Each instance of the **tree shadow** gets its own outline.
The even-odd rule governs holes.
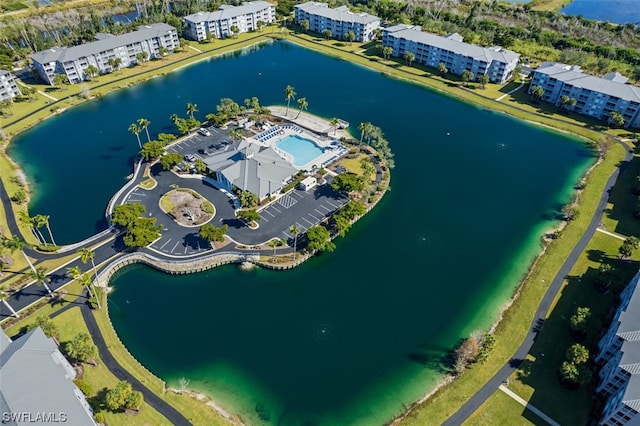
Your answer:
[[[609,230],[625,235],[640,235],[640,220],[635,216],[635,212],[639,194],[635,192],[636,182],[636,178],[640,173],[640,157],[634,157],[631,161],[624,164],[616,183],[609,195],[609,201],[610,206],[605,212],[610,219],[618,221],[614,228]]]

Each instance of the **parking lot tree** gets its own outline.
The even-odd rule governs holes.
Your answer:
[[[158,136],[158,140],[164,143],[165,145],[177,139],[175,135],[170,133],[159,133]]]
[[[221,227],[217,227],[212,224],[203,224],[199,229],[198,233],[201,238],[211,243],[216,241],[219,242],[223,242],[226,234],[228,230],[228,225],[222,225]]]
[[[183,158],[180,154],[176,153],[167,153],[166,155],[162,156],[160,161],[161,165],[164,170],[168,170],[175,166],[181,162]]]
[[[331,187],[335,190],[343,193],[348,194],[355,191],[359,191],[364,187],[363,178],[353,173],[348,172],[346,173],[342,173],[336,176],[331,183]]]
[[[289,233],[293,236],[294,240],[294,245],[293,256],[295,259],[296,254],[297,244],[297,238],[300,233],[300,230],[297,225],[294,224],[289,227]]]
[[[158,141],[151,141],[144,144],[140,152],[140,154],[146,161],[150,161],[159,158],[164,153],[165,147],[165,143]]]
[[[258,205],[259,200],[257,195],[249,191],[246,191],[246,190],[241,192],[239,196],[240,202],[242,207],[247,208],[249,208],[254,207]]]
[[[306,233],[308,241],[308,246],[310,250],[315,251],[327,251],[332,252],[335,248],[335,246],[331,240],[329,231],[323,226],[317,225],[308,229]]]
[[[117,225],[126,228],[130,226],[139,218],[145,213],[146,209],[144,205],[140,203],[128,203],[115,206],[111,219],[112,222]]]
[[[303,110],[307,110],[308,106],[308,102],[306,98],[307,97],[303,97],[297,100],[299,111],[296,117],[295,118],[297,119]]]
[[[241,140],[244,135],[244,131],[240,128],[234,128],[229,131],[229,136],[234,142],[240,140]]]
[[[142,148],[142,145],[140,139],[139,134],[141,130],[137,124],[136,123],[132,123],[129,127],[128,130],[136,136],[137,141],[140,148]]]
[[[287,107],[285,112],[285,116],[289,115],[288,114],[288,110],[290,105],[290,100],[295,99],[296,93],[294,87],[287,85],[284,91],[284,95],[285,99],[287,102]]]
[[[152,217],[143,217],[135,219],[134,223],[127,227],[127,231],[123,239],[124,244],[128,247],[138,248],[146,246],[155,240],[160,237],[160,231],[163,227],[160,225],[156,225],[156,219]]]
[[[255,222],[261,219],[261,217],[259,213],[254,209],[251,209],[247,210],[241,210],[237,212],[237,217],[244,221],[248,223],[251,222]]]
[[[137,125],[138,125],[140,129],[144,129],[146,133],[148,141],[149,142],[151,141],[148,129],[149,124],[150,126],[150,122],[148,119],[144,118],[139,118],[137,121]]]
[[[207,165],[202,158],[197,158],[194,163],[195,169],[197,173],[203,175],[206,173],[207,169]]]
[[[344,237],[349,229],[350,229],[351,225],[350,221],[343,215],[338,213],[333,216],[333,218],[332,218],[336,228],[336,232],[337,232],[339,236]]]

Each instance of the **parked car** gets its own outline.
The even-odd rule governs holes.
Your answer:
[[[189,162],[193,162],[196,161],[197,157],[196,156],[191,154],[188,154],[184,156],[184,160]]]
[[[211,135],[210,131],[204,128],[200,128],[198,131],[198,133],[204,136],[211,136]]]

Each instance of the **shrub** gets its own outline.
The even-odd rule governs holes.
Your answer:
[[[11,196],[11,201],[12,201],[17,204],[22,204],[27,201],[26,200],[27,197],[25,192],[21,189],[20,189],[15,192],[13,196]]]
[[[101,411],[95,413],[95,419],[97,423],[105,423],[105,416],[103,412]]]
[[[92,390],[91,386],[82,380],[78,379],[79,380],[74,380],[74,384],[78,387],[85,396],[88,396],[92,394]]]

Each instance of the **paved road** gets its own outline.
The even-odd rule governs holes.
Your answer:
[[[566,277],[570,272],[579,257],[584,250],[596,231],[607,205],[611,191],[619,175],[627,167],[633,156],[629,147],[624,142],[618,141],[626,150],[625,160],[620,166],[610,177],[602,194],[596,211],[588,227],[554,278],[543,298],[534,316],[529,332],[520,346],[511,358],[483,387],[443,424],[443,426],[453,426],[462,424],[472,414],[494,393],[498,390],[499,386],[510,377],[521,364],[532,347],[544,323],[550,307]]]

